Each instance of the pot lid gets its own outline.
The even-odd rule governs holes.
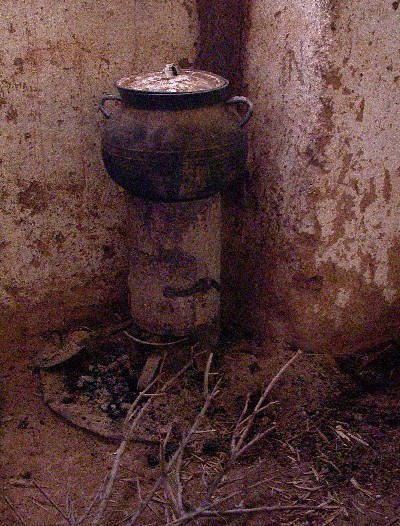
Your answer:
[[[116,84],[117,88],[136,92],[154,94],[179,94],[202,93],[220,90],[227,87],[229,83],[226,79],[213,73],[202,71],[185,69],[180,71],[174,64],[167,64],[163,71],[143,73],[121,78]]]

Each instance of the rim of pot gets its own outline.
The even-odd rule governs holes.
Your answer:
[[[134,75],[122,77],[114,82],[115,87],[122,92],[127,92],[131,94],[136,94],[140,96],[146,96],[177,97],[199,95],[205,95],[213,93],[224,92],[229,86],[230,82],[225,78],[216,74],[211,74],[216,78],[221,81],[221,85],[213,88],[199,90],[185,91],[165,91],[143,90],[123,86],[121,82],[136,76]],[[210,75],[210,72],[202,70],[181,70],[182,73],[202,73]],[[159,72],[150,72],[149,75],[154,74]]]

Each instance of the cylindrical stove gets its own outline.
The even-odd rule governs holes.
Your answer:
[[[120,79],[116,84],[119,94],[103,96],[99,107],[107,119],[102,138],[102,156],[109,175],[133,197],[130,210],[131,255],[129,265],[129,282],[131,313],[135,325],[151,334],[174,337],[191,337],[217,343],[219,331],[220,291],[220,246],[221,212],[220,193],[225,186],[232,183],[244,169],[247,155],[247,141],[243,127],[252,115],[252,104],[244,97],[227,98],[228,81],[220,76],[205,71],[179,70],[173,65],[167,65],[163,71],[134,75]],[[104,107],[107,100],[120,101],[119,107],[111,113]],[[235,108],[236,104],[246,106],[245,114],[240,117]]]

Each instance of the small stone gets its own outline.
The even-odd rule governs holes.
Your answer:
[[[81,375],[83,376],[80,376],[77,382],[77,387],[80,388],[84,387],[85,384],[91,384],[95,382],[95,381],[94,377],[85,375]]]
[[[112,398],[109,390],[103,387],[98,390],[97,395],[99,402],[103,403],[107,402]]]
[[[110,405],[107,403],[103,403],[100,407],[103,412],[108,412]]]
[[[70,404],[75,402],[74,397],[70,396],[66,395],[68,396],[64,396],[61,400],[61,403],[64,404]]]
[[[155,468],[159,463],[159,459],[154,455],[148,455],[147,459],[147,463],[149,468]]]
[[[83,376],[80,377],[80,378],[87,383],[93,383],[95,382],[95,378],[93,376],[85,375]]]

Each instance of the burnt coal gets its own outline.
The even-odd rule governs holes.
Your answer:
[[[65,381],[71,398],[87,400],[95,403],[101,411],[113,419],[123,419],[132,403],[138,395],[137,384],[139,375],[145,361],[136,350],[136,345],[121,334],[94,349],[86,349],[63,365]]]

